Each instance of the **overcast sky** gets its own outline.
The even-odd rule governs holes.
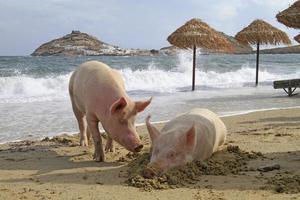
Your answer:
[[[169,45],[166,39],[168,35],[191,18],[199,18],[206,22],[216,29],[230,35],[234,35],[240,30],[258,17],[287,32],[292,39],[300,31],[288,28],[276,21],[275,15],[280,11],[286,8],[296,0],[84,0],[0,0],[0,55],[29,55],[41,44],[69,33],[73,30],[79,30],[95,36],[102,41],[122,47],[127,48],[138,48],[157,49]]]

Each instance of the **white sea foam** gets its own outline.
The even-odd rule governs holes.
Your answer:
[[[65,98],[68,96],[68,83],[70,74],[55,77],[41,78],[36,78],[25,76],[3,77],[0,78],[0,103],[41,101]],[[128,68],[120,70],[124,78],[127,91],[132,91],[136,90],[141,91],[168,92],[174,92],[180,90],[180,88],[189,87],[191,84],[191,75],[190,71],[182,71],[178,70],[166,71],[162,70],[155,66],[151,65],[145,70],[138,70],[134,71]],[[203,87],[216,88],[227,88],[246,87],[253,82],[255,75],[255,69],[247,67],[242,67],[242,68],[232,72],[219,73],[215,71],[209,71],[205,72],[196,70],[196,85],[199,85]],[[291,75],[273,74],[267,71],[260,71],[260,81],[270,83],[274,80],[291,78]],[[299,77],[300,73],[298,72],[293,76]]]
[[[184,87],[190,87],[192,74],[192,54],[187,51],[181,51],[177,56],[177,66],[171,70],[166,71],[157,66],[152,61],[146,70],[138,70],[134,71],[128,68],[121,70],[124,77],[127,88],[129,91],[134,90],[146,90],[164,92],[173,92]],[[223,73],[214,70],[214,69],[206,71],[196,69],[196,84],[203,87],[216,88],[248,87],[249,85],[253,85],[255,78],[255,70],[253,67],[249,67],[249,63],[245,62],[241,67],[234,71],[223,72]],[[271,84],[273,80],[295,78],[300,76],[300,70],[293,74],[272,73],[267,70],[260,70],[259,77],[260,82],[264,82],[267,84]]]
[[[192,74],[191,67],[192,59],[190,53],[184,52],[178,55],[177,65],[170,70],[166,71],[156,64],[152,62],[148,63],[148,68],[143,70],[133,70],[129,68],[125,68],[120,70],[124,78],[127,91],[138,91],[161,92],[167,93],[179,91],[183,88],[190,87]],[[7,77],[0,77],[0,103],[30,102],[37,101],[47,101],[57,99],[64,99],[68,98],[68,83],[71,73],[62,75],[54,77],[44,77],[38,78],[22,75]],[[206,71],[196,69],[196,85],[200,86],[200,89],[210,88],[236,88],[252,86],[255,76],[255,70],[253,67],[249,67],[246,62],[244,65],[234,71],[220,72],[213,69]],[[260,82],[270,85],[273,80],[295,78],[300,76],[300,70],[291,74],[285,74],[281,72],[272,73],[267,70],[261,70],[259,76]]]
[[[40,78],[36,78],[25,76],[1,77],[0,80],[0,103],[15,102],[24,102],[38,101],[51,100],[54,98],[65,98],[67,94],[68,82],[70,74],[65,75],[61,75],[56,77]]]

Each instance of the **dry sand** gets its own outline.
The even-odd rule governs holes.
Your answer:
[[[141,169],[148,162],[149,156],[147,152],[149,145],[149,138],[144,135],[143,140],[147,147],[139,154],[130,154],[120,146],[116,146],[116,152],[106,154],[108,160],[104,163],[97,163],[92,160],[93,147],[78,147],[78,137],[62,135],[53,139],[46,139],[42,141],[25,141],[0,145],[0,200],[21,199],[132,199],[181,199],[264,199],[300,199],[300,109],[287,109],[259,112],[223,118],[230,134],[225,147],[210,159],[204,162],[194,162],[182,167],[172,170],[164,176],[152,179],[145,179],[139,175]],[[144,126],[138,127],[138,131],[145,135],[146,131]],[[263,171],[263,166],[271,166],[272,171]]]

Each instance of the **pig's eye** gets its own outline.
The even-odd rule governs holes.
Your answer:
[[[175,152],[169,152],[167,156],[167,158],[172,159],[176,158],[175,157]]]

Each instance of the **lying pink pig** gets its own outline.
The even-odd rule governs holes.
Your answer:
[[[135,152],[140,151],[143,147],[134,125],[137,113],[142,111],[151,103],[151,97],[148,101],[133,102],[126,93],[123,80],[118,71],[111,68],[105,64],[97,61],[90,61],[82,64],[71,76],[69,84],[69,91],[74,113],[77,119],[80,131],[80,144],[83,146],[88,146],[88,142],[90,132],[93,138],[95,149],[94,157],[96,161],[104,161],[105,158],[98,125],[99,121],[108,135],[108,139],[106,145],[106,151],[113,151],[113,139],[130,151]]]
[[[152,153],[150,162],[144,170],[144,176],[150,178],[156,175],[162,174],[172,167],[178,166],[194,160],[204,160],[210,157],[220,146],[224,144],[226,138],[227,132],[225,125],[217,115],[209,110],[205,109],[194,108],[189,112],[178,116],[167,123],[160,132],[149,122],[150,116],[147,117],[146,122],[147,127],[152,143]]]

